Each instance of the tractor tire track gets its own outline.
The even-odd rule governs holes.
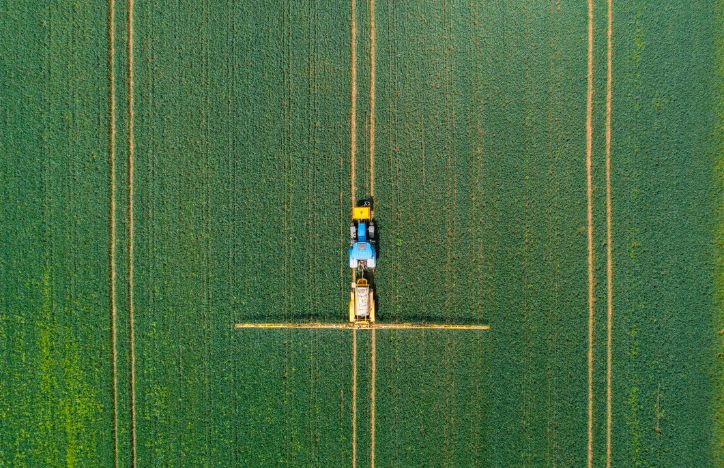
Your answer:
[[[612,0],[608,0],[607,5],[607,79],[606,102],[605,142],[606,166],[606,224],[607,238],[606,242],[607,268],[607,375],[607,397],[606,410],[607,414],[606,431],[606,467],[611,468],[612,446],[612,427],[613,423],[612,410],[612,378],[613,312],[613,281],[612,224],[611,177],[611,130],[612,96],[613,77],[612,72],[612,29],[613,25]]]
[[[108,142],[109,148],[109,283],[111,334],[111,373],[113,420],[113,451],[114,467],[118,467],[119,444],[118,435],[118,414],[117,327],[116,254],[116,155],[116,109],[115,86],[115,0],[108,0],[109,11],[108,20],[108,78],[109,86],[108,90],[109,108],[109,138]]]
[[[593,468],[593,402],[594,398],[593,389],[593,365],[594,329],[594,266],[593,233],[592,154],[593,132],[592,125],[593,101],[593,0],[588,0],[588,24],[587,95],[586,122],[586,169],[587,191],[587,236],[588,258],[588,352],[587,356],[588,364],[588,424],[587,428],[588,436],[587,459],[587,467]]]
[[[351,62],[350,67],[351,88],[350,105],[350,184],[351,206],[354,207],[356,200],[356,130],[356,100],[357,94],[356,45],[356,0],[351,0],[350,57]],[[352,468],[356,468],[357,438],[357,337],[356,330],[353,330],[352,369]],[[356,280],[356,275],[354,271],[352,273],[352,282]]]
[[[370,48],[369,56],[370,64],[370,104],[369,127],[369,184],[370,196],[374,201],[375,173],[375,96],[376,62],[375,0],[369,0],[370,30],[369,34]],[[373,328],[370,333],[371,345],[370,357],[371,361],[370,418],[370,466],[374,468],[375,460],[375,427],[376,405],[376,332]],[[379,303],[378,297],[374,299]]]
[[[135,351],[134,270],[134,169],[135,149],[134,126],[134,0],[128,0],[127,25],[127,55],[128,65],[127,69],[128,129],[128,195],[127,246],[128,256],[127,273],[129,320],[129,348],[130,370],[129,388],[130,394],[130,432],[131,454],[131,466],[135,467],[137,463],[136,432],[136,381],[135,364],[136,360]]]

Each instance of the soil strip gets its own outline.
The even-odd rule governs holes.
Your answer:
[[[375,174],[374,170],[375,154],[375,92],[376,70],[376,42],[375,38],[376,34],[375,29],[375,0],[370,0],[370,66],[370,103],[369,126],[369,183],[370,197],[374,197],[374,184]]]
[[[134,313],[134,287],[133,267],[134,245],[134,219],[133,208],[134,186],[134,98],[133,53],[134,49],[133,38],[133,24],[134,0],[128,0],[127,30],[128,38],[127,46],[128,64],[128,117],[129,121],[128,134],[128,145],[129,149],[128,156],[128,289],[129,311],[129,343],[130,365],[130,410],[131,466],[136,466],[137,459],[136,440],[135,395],[135,356]]]
[[[375,328],[371,328],[371,379],[370,402],[370,466],[374,468],[375,458],[375,411],[376,383],[375,385],[376,377],[376,339]]]
[[[115,249],[116,239],[116,183],[115,162],[116,114],[115,87],[115,36],[114,32],[115,18],[114,0],[109,0],[108,33],[109,48],[108,53],[109,106],[109,267],[109,286],[110,304],[112,371],[111,375],[112,385],[113,422],[113,441],[114,467],[118,468],[118,426],[117,369],[117,331],[116,327],[117,319],[116,288],[116,253]]]
[[[613,311],[613,270],[612,247],[612,214],[611,191],[611,124],[612,102],[612,0],[608,0],[607,51],[607,85],[606,108],[606,133],[605,137],[606,143],[605,149],[606,153],[606,198],[607,220],[607,439],[606,443],[607,451],[606,457],[607,467],[611,468],[611,460],[612,404],[612,339]]]
[[[350,191],[352,207],[354,207],[356,200],[356,99],[357,92],[356,73],[356,0],[351,0],[351,35],[350,39],[351,55],[351,76],[350,131],[350,174],[351,184]],[[352,468],[356,467],[357,436],[356,431],[357,405],[357,340],[356,329],[353,333],[352,366]],[[357,277],[353,270],[352,277],[353,283]]]
[[[374,165],[375,157],[375,88],[376,74],[375,15],[375,0],[370,0],[369,5],[370,13],[370,103],[369,126],[369,183],[370,197],[374,199],[375,175]],[[371,332],[371,378],[370,401],[370,466],[374,468],[375,462],[375,424],[376,402],[376,342],[375,329],[373,328]]]
[[[350,116],[350,159],[351,197],[352,204],[354,207],[356,194],[355,188],[356,180],[356,97],[357,93],[356,72],[356,11],[355,4],[356,0],[352,0],[351,3],[351,93]]]
[[[352,345],[352,467],[356,468],[356,451],[357,447],[356,432],[356,425],[357,407],[356,403],[357,397],[357,338],[356,329],[353,330]]]
[[[588,377],[588,447],[587,466],[591,468],[593,464],[593,352],[594,330],[594,265],[593,242],[592,183],[592,138],[593,134],[592,125],[593,99],[593,0],[588,0],[588,49],[587,72],[587,102],[586,125],[586,166],[587,184],[588,260]]]

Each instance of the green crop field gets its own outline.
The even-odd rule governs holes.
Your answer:
[[[712,467],[724,464],[724,61],[724,5],[721,1],[561,0],[480,1],[304,0],[54,1],[0,0],[0,466],[673,466]],[[351,202],[373,194],[381,250],[374,281],[379,321],[487,324],[489,331],[233,329],[236,322],[346,322],[351,276],[347,256]]]

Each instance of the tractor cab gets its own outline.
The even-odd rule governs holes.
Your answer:
[[[374,269],[376,266],[376,247],[375,224],[372,220],[371,202],[364,202],[361,206],[353,207],[352,214],[352,224],[350,228],[350,238],[349,261],[350,268],[355,269],[359,268],[363,270],[368,269]]]

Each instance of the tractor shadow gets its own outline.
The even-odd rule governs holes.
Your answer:
[[[380,233],[382,232],[379,225],[376,220],[374,224],[375,232],[375,248],[377,259],[377,263],[381,257],[381,246],[380,237],[381,239]]]

